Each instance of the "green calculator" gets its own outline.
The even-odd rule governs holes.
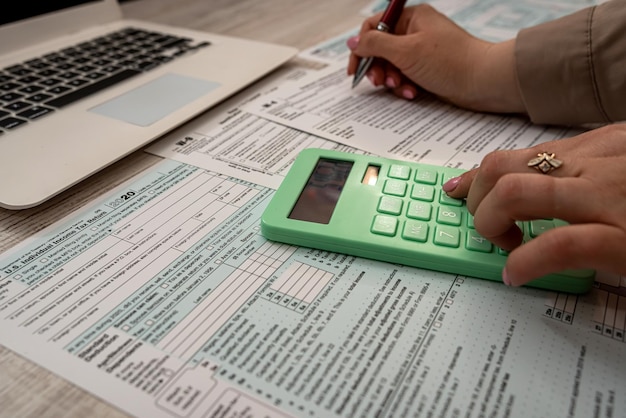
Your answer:
[[[299,155],[262,215],[261,232],[267,239],[307,247],[428,269],[502,282],[501,273],[507,254],[477,233],[473,225],[473,218],[467,210],[464,200],[450,198],[442,189],[442,184],[451,178],[459,175],[464,170],[337,151],[311,148],[303,150]],[[569,270],[539,278],[531,282],[528,286],[571,293],[585,293],[593,285],[595,272],[591,270]],[[517,223],[524,231],[525,240],[529,240],[548,229],[565,225],[564,221],[541,219]]]

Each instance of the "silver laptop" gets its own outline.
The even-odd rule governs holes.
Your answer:
[[[286,62],[298,52],[293,48],[125,19],[116,0],[20,1],[0,15],[0,206],[9,209],[29,208],[43,202],[209,108]]]

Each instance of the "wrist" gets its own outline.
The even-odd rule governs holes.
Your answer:
[[[515,39],[497,43],[492,43],[481,41],[480,50],[477,54],[478,58],[473,71],[473,89],[475,98],[472,108],[483,111],[502,113],[527,113],[519,90],[515,59]]]

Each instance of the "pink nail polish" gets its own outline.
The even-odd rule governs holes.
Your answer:
[[[405,99],[412,100],[415,98],[415,93],[410,89],[405,89],[402,91],[402,95]]]
[[[502,272],[502,279],[504,284],[508,286],[511,286],[511,282],[506,269],[505,267]]]
[[[453,177],[443,184],[442,189],[443,187],[444,192],[448,193],[454,191],[457,187],[460,182],[461,178],[462,177]]]
[[[347,45],[350,50],[354,50],[358,45],[360,39],[359,36],[354,36],[347,39]]]
[[[387,77],[385,83],[388,88],[393,88],[397,87],[395,80],[393,77]]]

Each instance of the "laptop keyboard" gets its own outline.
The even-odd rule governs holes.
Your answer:
[[[149,71],[162,64],[195,50],[208,46],[209,42],[197,42],[189,38],[183,38],[162,33],[133,28],[125,28],[74,46],[14,65],[0,69],[0,134],[1,134],[52,113],[72,103],[143,72]]]

